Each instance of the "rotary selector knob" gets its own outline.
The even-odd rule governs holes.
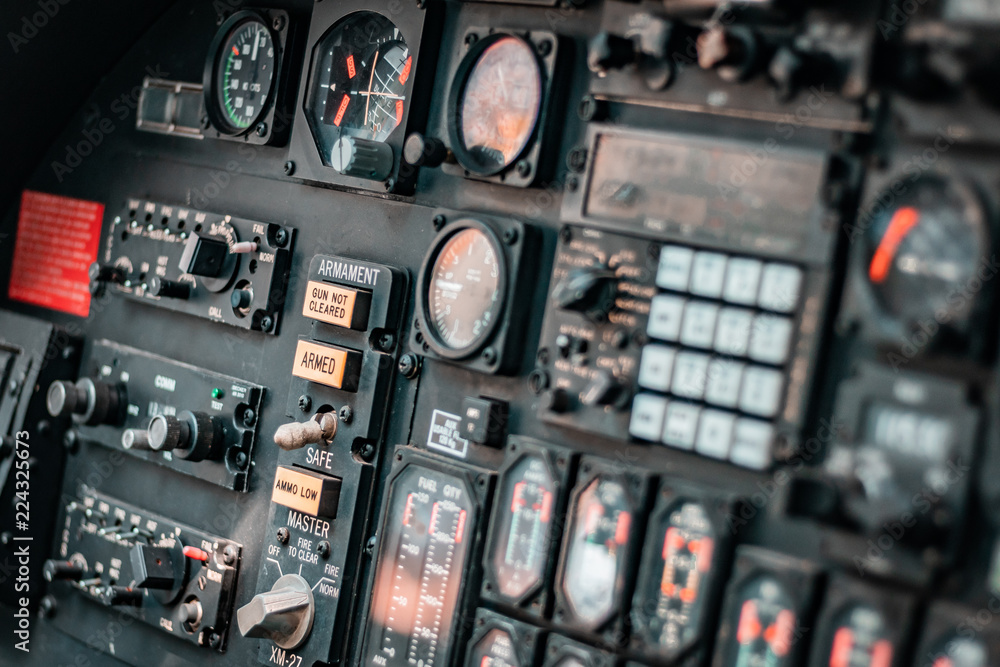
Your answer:
[[[237,610],[237,624],[242,635],[246,637],[269,639],[281,648],[290,650],[296,648],[302,644],[311,630],[315,612],[315,602],[310,586],[304,578],[296,574],[286,574],[277,580],[270,591],[255,595],[249,603]]]
[[[168,415],[157,415],[152,418],[147,429],[148,445],[154,451],[171,451],[181,458],[193,461],[220,458],[225,444],[225,432],[221,421],[215,417],[204,413],[184,410],[176,416]]]
[[[382,181],[388,178],[392,171],[394,161],[392,148],[384,143],[342,135],[334,144],[331,153],[331,165],[343,175],[378,181]]]
[[[578,312],[597,322],[604,321],[612,308],[617,291],[616,275],[613,271],[596,267],[579,269],[570,272],[555,288],[552,296],[555,303],[561,309]]]
[[[49,386],[46,397],[46,408],[53,417],[72,416],[75,423],[90,425],[106,424],[120,425],[124,417],[122,410],[126,402],[123,388],[101,381],[95,381],[89,378],[84,378],[74,382],[56,380]]]

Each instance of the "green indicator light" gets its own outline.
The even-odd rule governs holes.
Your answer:
[[[220,388],[214,388],[211,393],[213,399],[221,399],[224,395],[224,391]]]

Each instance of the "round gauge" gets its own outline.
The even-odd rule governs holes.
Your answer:
[[[249,10],[235,14],[221,26],[211,48],[205,76],[206,106],[214,127],[225,134],[242,134],[254,127],[270,105],[277,64],[275,41],[271,31],[260,16]]]
[[[519,460],[505,475],[497,509],[499,513],[497,548],[493,556],[492,563],[500,595],[516,601],[541,583],[548,560],[548,549],[554,509],[554,480],[546,460],[540,455],[528,455]]]
[[[388,18],[372,11],[359,11],[349,15],[334,25],[320,40],[314,53],[309,92],[306,103],[306,116],[324,164],[331,166],[331,155],[335,143],[341,136],[384,142],[403,121],[413,64],[409,48],[401,32]]]
[[[623,485],[614,480],[595,478],[581,493],[573,516],[561,585],[575,619],[588,629],[595,628],[611,616],[618,605],[616,600],[623,584],[624,569],[627,563],[626,552],[632,524],[631,507]]]
[[[481,41],[468,53],[460,65],[453,85],[449,132],[455,156],[468,171],[483,175],[496,174],[514,163],[531,143],[539,119],[542,102],[542,70],[531,44],[519,37],[501,33]]]
[[[892,664],[893,644],[888,635],[886,620],[880,612],[868,605],[856,604],[841,611],[833,621],[833,635],[829,639],[829,667],[888,667]]]
[[[927,175],[911,183],[901,195],[886,191],[878,201],[893,201],[892,205],[874,212],[865,235],[864,269],[867,281],[880,308],[900,324],[910,326],[928,318],[935,318],[940,322],[953,322],[967,316],[972,309],[974,301],[971,295],[991,245],[986,212],[979,197],[971,188],[960,182],[934,175]]]
[[[421,297],[424,319],[427,325],[426,339],[439,355],[449,358],[462,358],[475,353],[483,346],[496,329],[504,302],[506,274],[505,257],[494,234],[481,224],[467,221],[455,225],[454,229],[439,238],[424,263]]]

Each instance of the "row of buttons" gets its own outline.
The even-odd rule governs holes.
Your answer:
[[[757,313],[743,308],[721,307],[717,304],[698,300],[688,300],[680,296],[661,294],[652,298],[646,332],[651,338],[671,342],[679,342],[685,346],[706,349],[714,349],[722,354],[749,358],[764,363],[779,365],[784,363],[789,355],[794,323],[790,318],[767,313]]]
[[[773,426],[767,422],[741,417],[729,412],[706,408],[684,402],[670,400],[654,394],[640,393],[633,400],[631,420],[629,430],[631,435],[639,439],[663,443],[676,448],[693,451],[705,456],[730,461],[738,465],[753,469],[766,469],[772,461]]]
[[[655,284],[660,288],[680,292],[686,292],[703,297],[717,299],[740,305],[755,305],[766,310],[785,313],[794,311],[799,299],[803,276],[801,269],[792,265],[777,263],[765,263],[756,259],[741,257],[730,257],[721,253],[695,250],[684,246],[665,245],[661,250]]]
[[[638,383],[641,387],[692,400],[703,400],[708,403],[762,417],[774,417],[780,405],[783,382],[783,373],[773,369],[752,365],[725,357],[717,357],[667,346],[650,344],[644,347],[639,370]]]

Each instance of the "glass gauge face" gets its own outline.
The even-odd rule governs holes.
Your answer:
[[[499,500],[498,510],[501,514],[497,542],[497,550],[493,557],[493,566],[499,591],[504,596],[511,599],[519,599],[542,580],[547,563],[554,500],[553,479],[546,462],[541,456],[531,455],[523,458],[507,472]]]
[[[888,635],[888,629],[884,618],[880,612],[866,605],[859,604],[850,607],[840,612],[834,620],[834,628],[829,657],[829,667],[890,667],[893,655],[893,645]]]
[[[780,582],[771,576],[764,575],[756,578],[744,585],[739,596],[740,601],[736,609],[735,627],[736,627],[735,645],[731,646],[728,667],[785,667],[794,637],[796,618],[791,598]]]
[[[451,644],[471,534],[475,521],[473,502],[462,480],[441,472],[410,465],[393,481],[379,556],[365,652],[369,664],[434,667],[446,663]]]
[[[514,643],[509,633],[498,628],[494,628],[488,632],[473,650],[471,663],[472,667],[520,667],[520,662],[517,658]]]
[[[388,19],[376,12],[360,11],[349,15],[334,26],[320,41],[316,48],[306,112],[308,121],[324,163],[330,166],[332,146],[340,136],[349,136],[383,143],[402,122],[405,110],[407,85],[412,73],[413,60],[406,42],[398,28]]]
[[[973,638],[960,636],[956,633],[938,641],[933,650],[929,651],[927,655],[921,663],[923,667],[986,667],[990,664],[989,659],[989,653],[982,641]]]
[[[903,194],[886,193],[879,200],[888,198],[893,204],[872,214],[866,233],[866,273],[868,281],[881,307],[902,324],[910,325],[923,318],[935,317],[940,321],[951,321],[969,314],[974,301],[966,293],[968,284],[975,280],[989,254],[990,236],[985,213],[979,199],[972,190],[961,183],[936,176],[925,176],[909,185]]]
[[[446,349],[454,352],[475,351],[492,333],[498,321],[503,301],[503,273],[500,252],[492,238],[480,228],[470,227],[461,230],[448,237],[437,253],[429,272],[425,293],[426,315],[434,336]]]
[[[632,526],[632,510],[623,486],[618,482],[597,477],[580,495],[573,518],[562,583],[563,591],[575,619],[592,629],[608,618],[617,606],[617,597],[626,560],[626,552]]]
[[[215,57],[215,71],[213,77],[214,97],[218,112],[217,116],[229,131],[238,131],[250,128],[265,111],[274,80],[276,63],[274,43],[270,31],[262,21],[254,18],[239,23],[231,29],[221,44],[220,50]]]
[[[648,553],[655,561],[654,571],[656,588],[642,592],[644,598],[639,609],[648,628],[648,639],[660,647],[664,654],[671,655],[683,649],[702,634],[701,624],[705,608],[705,600],[708,596],[706,578],[712,569],[716,546],[711,523],[704,508],[697,502],[685,501],[671,508],[652,535]]]
[[[520,38],[508,35],[500,37],[480,52],[465,81],[457,111],[458,137],[461,144],[461,158],[465,167],[478,173],[489,174],[495,173],[511,165],[525,149],[531,139],[538,121],[542,97],[542,76],[540,67],[531,45]]]

